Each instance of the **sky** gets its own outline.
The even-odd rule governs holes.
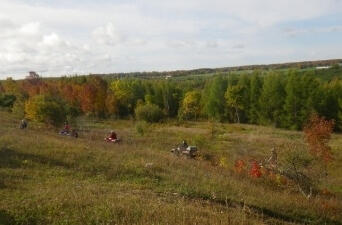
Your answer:
[[[147,71],[165,71],[181,69],[208,68],[255,64],[265,64],[298,61],[342,58],[342,0],[161,0],[4,0],[0,0],[0,80],[8,77],[23,78],[31,71],[35,71],[44,77],[53,76],[81,74]]]

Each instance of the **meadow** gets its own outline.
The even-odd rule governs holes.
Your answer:
[[[57,129],[47,127],[40,123],[30,122],[27,130],[18,129],[18,118],[8,112],[0,112],[0,224],[20,224],[24,225],[53,224],[214,224],[342,224],[342,134],[334,134],[330,143],[334,156],[334,161],[328,169],[328,177],[323,184],[330,194],[318,194],[307,200],[296,188],[266,177],[252,178],[245,174],[237,174],[234,169],[234,162],[239,159],[253,159],[262,160],[269,157],[272,147],[276,148],[281,159],[293,142],[305,150],[302,132],[252,125],[203,122],[180,122],[172,120],[156,124],[149,124],[131,120],[102,120],[83,117],[74,122],[80,130],[78,139],[59,135]],[[176,156],[170,153],[171,148],[185,138],[189,144],[198,146],[200,155],[195,159]],[[113,128],[123,140],[120,144],[107,143],[102,140]]]

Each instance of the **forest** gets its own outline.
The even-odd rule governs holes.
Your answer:
[[[36,121],[58,126],[66,120],[71,120],[77,116],[84,115],[92,117],[120,119],[141,119],[150,122],[160,122],[171,119],[186,120],[215,121],[235,123],[258,124],[297,130],[301,130],[311,114],[315,113],[328,119],[333,119],[336,125],[335,130],[342,130],[342,90],[341,67],[337,64],[331,68],[323,70],[303,70],[295,69],[267,71],[255,70],[250,73],[222,73],[210,76],[184,79],[166,79],[162,77],[157,79],[127,78],[116,78],[96,75],[53,78],[29,77],[22,80],[15,80],[8,78],[0,82],[0,106],[20,116]]]

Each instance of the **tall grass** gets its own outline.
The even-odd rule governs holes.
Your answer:
[[[50,130],[39,124],[29,124],[29,130],[17,130],[17,119],[8,114],[0,112],[0,224],[292,224],[342,224],[341,180],[339,174],[342,165],[341,136],[335,135],[331,145],[335,153],[335,162],[330,169],[330,176],[326,184],[327,188],[335,192],[335,197],[318,196],[310,200],[305,199],[296,190],[273,183],[263,179],[253,179],[233,173],[234,159],[248,157],[260,159],[267,156],[273,146],[280,148],[289,142],[302,143],[301,133],[248,125],[216,124],[214,135],[210,138],[211,128],[207,123],[189,122],[184,125],[160,124],[149,126],[148,132],[142,136],[136,130],[135,123],[131,121],[90,121],[85,119],[78,121],[78,126],[82,127],[79,139],[60,136],[54,130]],[[195,160],[173,156],[169,151],[173,145],[185,138],[189,143],[199,145],[201,157]],[[124,141],[119,145],[103,142],[103,138],[110,129],[115,129]],[[223,167],[219,160],[225,160]]]

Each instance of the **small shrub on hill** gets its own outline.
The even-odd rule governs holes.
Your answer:
[[[244,160],[239,159],[235,161],[234,169],[236,173],[240,174],[244,172],[245,170],[246,164]]]
[[[138,121],[135,127],[136,131],[140,136],[144,136],[147,132],[149,128],[149,126],[147,122],[143,121],[139,121],[139,123]]]
[[[0,107],[12,107],[14,103],[16,100],[16,96],[12,95],[4,94],[5,95],[1,94],[0,95]]]
[[[255,161],[251,163],[253,164],[252,165],[251,168],[249,172],[251,177],[256,178],[257,178],[261,177],[262,174],[260,169],[260,165]]]
[[[154,122],[159,122],[163,117],[164,116],[162,111],[157,105],[153,104],[147,104],[143,105],[138,105],[135,110],[135,114],[137,119],[139,120],[143,120],[147,122],[153,123]]]
[[[325,163],[329,163],[333,159],[331,149],[328,145],[334,126],[334,120],[326,120],[322,117],[319,117],[316,113],[310,117],[309,121],[304,128],[305,140],[308,145],[309,150],[311,155],[316,158],[323,161]]]
[[[318,193],[318,189],[324,182],[324,179],[328,176],[327,169],[328,164],[332,162],[333,158],[330,146],[328,145],[334,125],[334,120],[326,120],[322,117],[320,117],[316,114],[313,114],[304,128],[304,136],[307,146],[307,150],[302,149],[302,146],[293,145],[288,147],[288,151],[283,159],[283,173],[295,183],[299,190],[306,198],[310,198],[314,194]]]
[[[16,100],[14,104],[13,103],[12,112],[13,113],[19,117],[23,118],[25,115],[25,101],[23,100],[18,100],[20,99]]]

